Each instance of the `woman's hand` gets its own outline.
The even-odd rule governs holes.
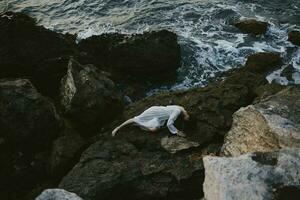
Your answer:
[[[186,137],[186,134],[183,132],[182,131],[178,131],[177,134],[178,136],[182,137]]]

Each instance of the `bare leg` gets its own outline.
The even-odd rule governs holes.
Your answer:
[[[115,128],[112,132],[112,136],[115,136],[117,132],[118,131],[120,131],[118,130],[125,126],[134,122],[132,118],[128,120],[123,123],[119,126]]]

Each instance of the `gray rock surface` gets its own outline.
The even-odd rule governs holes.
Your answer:
[[[106,73],[98,70],[98,69],[91,65],[84,66],[72,59],[69,61],[67,75],[62,79],[61,94],[61,104],[64,109],[67,116],[80,127],[84,133],[91,132],[92,134],[104,124],[109,122],[121,112],[122,108],[120,97],[117,95],[114,83],[108,78]]]
[[[205,175],[204,190],[206,200],[268,200],[279,199],[283,196],[286,196],[285,191],[290,189],[289,198],[286,199],[296,200],[300,190],[300,149],[286,149],[273,152],[248,154],[237,157],[220,157],[208,156],[204,158]]]
[[[169,152],[171,153],[175,153],[180,151],[189,149],[193,147],[198,147],[199,145],[199,143],[191,141],[185,138],[177,136],[167,136],[161,139],[161,146]]]
[[[72,193],[62,189],[48,189],[44,191],[34,200],[84,200],[78,196],[74,193]]]
[[[222,151],[226,155],[231,155],[235,156],[249,152],[260,151],[268,151],[288,147],[300,147],[300,87],[292,86],[281,91],[274,95],[268,97],[253,105],[242,108],[235,113],[233,117],[233,124],[231,129],[226,136]]]

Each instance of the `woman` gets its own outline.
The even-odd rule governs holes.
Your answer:
[[[174,125],[175,120],[182,114],[184,119],[185,120],[189,120],[189,116],[187,112],[182,106],[175,105],[171,105],[169,106],[155,106],[151,107],[143,112],[143,113],[137,116],[126,121],[112,131],[112,136],[115,136],[118,131],[123,127],[129,124],[133,123],[141,127],[142,129],[153,132],[159,130],[166,123],[168,128],[171,133],[185,138],[185,134],[181,131],[177,130],[177,129]]]

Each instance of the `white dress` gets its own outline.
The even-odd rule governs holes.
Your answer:
[[[177,134],[178,131],[174,124],[175,121],[181,113],[183,109],[179,106],[173,105],[169,106],[155,106],[151,107],[143,112],[143,113],[133,118],[133,121],[142,128],[146,129],[153,128],[157,129],[165,125],[166,121],[167,122],[167,126],[169,130],[172,134]]]

